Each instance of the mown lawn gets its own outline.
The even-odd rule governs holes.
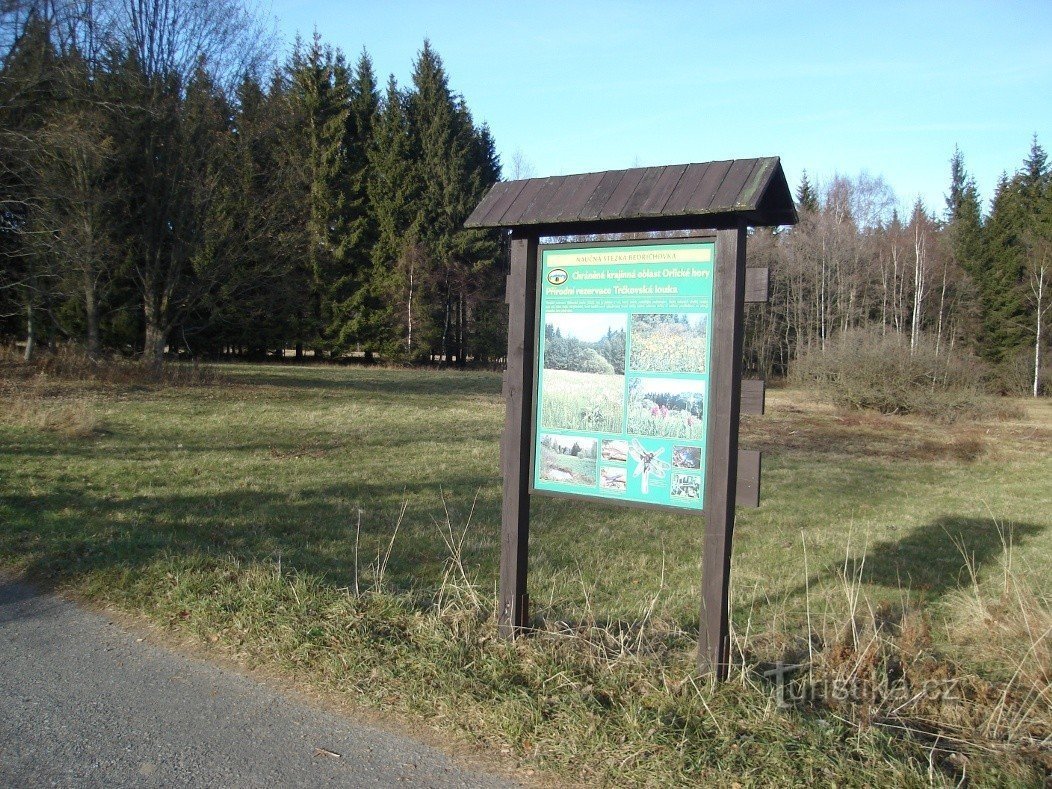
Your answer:
[[[500,501],[498,446],[503,414],[499,374],[227,365],[217,385],[166,389],[51,385],[20,393],[9,384],[0,418],[0,565],[180,626],[183,610],[200,617],[196,632],[221,640],[249,602],[219,581],[231,567],[272,567],[307,578],[324,597],[377,584],[429,601],[450,570],[448,542],[462,538],[460,564],[482,594],[492,597],[497,575]],[[934,647],[991,682],[1019,672],[1018,658],[1046,666],[1048,639],[1031,631],[1047,619],[1052,589],[1052,403],[1023,404],[1024,416],[1009,421],[943,426],[905,418],[836,413],[796,391],[769,392],[769,415],[748,421],[742,445],[765,449],[761,509],[738,511],[732,585],[734,628],[744,659],[772,659],[804,628],[834,632],[868,612],[870,620],[922,609]],[[702,527],[701,517],[578,504],[564,499],[536,498],[533,508],[530,577],[533,614],[540,620],[628,627],[643,620],[681,634],[697,630]],[[639,759],[587,773],[544,751],[535,735],[515,753],[580,777],[626,780]],[[1046,617],[1022,629],[982,622],[999,601],[1010,607],[1009,586],[1027,601],[1021,610]],[[224,600],[222,611],[195,609],[180,574],[211,564],[220,567],[198,593]],[[679,640],[674,650],[676,666],[689,664],[689,642]],[[146,581],[151,590],[170,582],[173,590],[142,601]],[[1031,709],[1047,716],[1049,699],[1039,696]],[[251,635],[239,634],[237,648],[252,653]],[[914,775],[912,767],[895,767],[890,776]],[[831,773],[852,782],[839,761]]]

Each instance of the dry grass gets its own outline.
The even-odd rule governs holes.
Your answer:
[[[12,346],[0,346],[0,392],[31,392],[37,396],[49,394],[52,390],[67,391],[63,384],[78,383],[89,386],[122,389],[144,389],[175,386],[206,386],[218,383],[218,376],[212,368],[195,363],[167,363],[159,369],[139,359],[114,356],[93,360],[77,346],[62,345],[55,350],[38,353],[32,361],[25,362],[20,351]]]
[[[6,423],[15,426],[32,428],[56,434],[69,439],[85,439],[103,433],[103,423],[92,403],[84,399],[48,401],[36,397],[16,396],[4,401],[0,417]]]
[[[1052,600],[1037,597],[1018,576],[1011,533],[993,523],[1002,537],[1001,594],[993,597],[979,580],[979,569],[963,543],[959,547],[969,572],[967,582],[941,601],[947,617],[936,620],[931,611],[911,602],[909,591],[903,588],[899,604],[873,603],[862,588],[867,556],[846,554],[838,586],[807,595],[804,632],[790,623],[799,621],[798,612],[786,610],[780,618],[785,627],[734,633],[741,683],[760,667],[764,676],[773,677],[780,704],[801,709],[826,711],[862,731],[877,727],[927,750],[930,780],[949,778],[958,785],[977,777],[980,783],[1024,783],[1052,773]],[[990,762],[1016,766],[996,779],[986,770]],[[931,633],[936,621],[946,630],[938,639]],[[956,660],[957,653],[968,653],[969,667]],[[848,618],[836,614],[843,608],[846,599]],[[981,673],[974,669],[977,660],[986,666]]]
[[[1052,445],[1052,430],[1046,426],[1052,422],[1045,412],[1051,410],[1045,400],[1005,399],[1001,405],[1002,419],[984,423],[965,422],[938,424],[919,416],[894,415],[841,409],[813,397],[801,397],[801,392],[774,389],[767,392],[768,407],[764,417],[743,417],[742,443],[766,452],[836,455],[852,458],[885,458],[895,460],[970,462],[983,458],[1009,456],[1032,452],[1035,444]]]
[[[865,554],[846,556],[839,587],[807,599],[808,626],[799,628],[788,610],[771,625],[733,632],[734,663],[729,683],[720,686],[696,674],[693,663],[694,635],[662,615],[663,575],[637,619],[612,623],[587,605],[584,617],[572,623],[536,613],[531,634],[511,644],[497,637],[493,591],[480,587],[462,557],[473,523],[454,523],[448,512],[434,524],[448,550],[440,586],[410,594],[390,589],[384,576],[396,553],[405,504],[392,522],[389,540],[373,555],[352,556],[354,584],[341,590],[274,561],[243,563],[229,558],[173,555],[135,574],[112,572],[92,580],[88,593],[141,610],[173,633],[253,667],[273,669],[338,703],[350,700],[446,727],[515,759],[591,785],[874,785],[1036,785],[1052,772],[1052,720],[1047,667],[1048,601],[1020,598],[1021,606],[992,604],[977,589],[972,612],[983,611],[985,638],[1014,671],[1002,679],[984,677],[958,664],[946,645],[938,646],[927,611],[910,607],[872,604],[861,587]],[[1017,593],[1023,590],[1013,574],[1010,539],[1006,537],[1005,583]],[[852,613],[845,621],[837,594],[847,598]],[[961,630],[954,640],[981,633]]]

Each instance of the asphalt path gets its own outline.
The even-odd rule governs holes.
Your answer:
[[[449,756],[423,743],[317,707],[249,677],[173,651],[66,600],[0,577],[0,787],[62,786],[327,787],[492,787],[516,785],[508,779],[455,763]]]

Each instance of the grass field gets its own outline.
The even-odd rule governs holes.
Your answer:
[[[537,498],[532,506],[530,608],[546,635],[507,645],[493,639],[491,609],[500,545],[499,435],[502,421],[499,374],[232,365],[210,386],[161,389],[29,379],[5,382],[0,416],[0,566],[134,613],[216,650],[280,671],[321,691],[418,718],[571,778],[597,784],[723,782],[925,785],[958,782],[1040,784],[1049,770],[1052,570],[1052,402],[1024,403],[1024,419],[947,427],[899,417],[836,412],[795,391],[769,391],[767,416],[746,423],[742,446],[764,450],[763,507],[739,512],[732,569],[735,680],[718,689],[692,677],[692,639],[698,624],[702,522],[698,517]],[[876,674],[952,686],[964,700],[886,702]],[[804,664],[805,701],[780,711],[764,672],[781,661]],[[821,683],[846,678],[857,695],[841,699]]]
[[[558,453],[551,449],[545,447],[542,451],[541,469],[540,476],[545,480],[563,483],[571,483],[579,485],[592,486],[596,485],[597,463],[595,458],[590,459],[576,457]]]
[[[542,409],[542,427],[549,429],[562,429],[614,433],[623,430],[624,375],[586,373],[562,370],[543,370]]]

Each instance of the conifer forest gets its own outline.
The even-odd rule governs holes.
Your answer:
[[[497,232],[463,228],[467,215],[503,173],[495,141],[483,118],[475,118],[432,44],[422,41],[408,85],[376,74],[367,50],[349,56],[315,33],[283,49],[249,7],[236,0],[2,0],[0,6],[0,340],[27,356],[72,344],[93,358],[117,353],[160,365],[165,358],[313,358],[456,365],[499,365],[505,349],[504,238]],[[801,220],[796,227],[754,231],[749,242],[749,264],[771,268],[771,301],[747,312],[746,367],[775,378],[851,336],[925,352],[970,368],[1001,391],[1025,394],[1049,391],[1047,322],[1052,272],[1052,168],[1036,135],[1028,151],[1007,152],[1005,172],[992,195],[981,195],[967,169],[966,151],[948,149],[945,205],[902,204],[884,179],[864,174],[813,183],[805,174],[795,191]]]

